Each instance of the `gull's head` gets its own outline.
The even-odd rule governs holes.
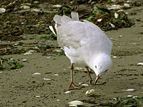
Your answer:
[[[90,62],[89,67],[94,71],[97,76],[100,76],[101,75],[110,68],[112,64],[112,60],[110,55],[104,53],[100,53],[102,54],[99,54],[95,56],[92,56],[94,57],[90,59]]]

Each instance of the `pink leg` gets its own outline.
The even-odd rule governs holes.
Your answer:
[[[73,78],[74,68],[74,64],[71,64],[71,75],[70,73],[71,79],[70,84],[68,89],[71,90],[75,89],[79,89],[79,87],[73,82]]]

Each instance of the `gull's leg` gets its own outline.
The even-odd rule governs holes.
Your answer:
[[[92,80],[93,82],[91,75],[90,74],[90,70],[88,66],[86,66],[88,77],[90,78],[89,83],[92,84]]]
[[[75,84],[73,81],[73,77],[74,69],[74,64],[72,62],[71,67],[71,75],[70,73],[71,79],[69,87],[69,90],[76,89],[80,88],[76,85]]]
[[[97,75],[95,80],[95,84],[96,84],[100,77],[101,76]]]

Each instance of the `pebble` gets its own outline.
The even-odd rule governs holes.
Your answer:
[[[75,100],[73,101],[72,101],[68,103],[69,105],[69,107],[74,107],[83,106],[85,104],[81,101]]]

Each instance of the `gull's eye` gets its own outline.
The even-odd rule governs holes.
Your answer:
[[[97,66],[95,65],[96,70],[97,68]]]

